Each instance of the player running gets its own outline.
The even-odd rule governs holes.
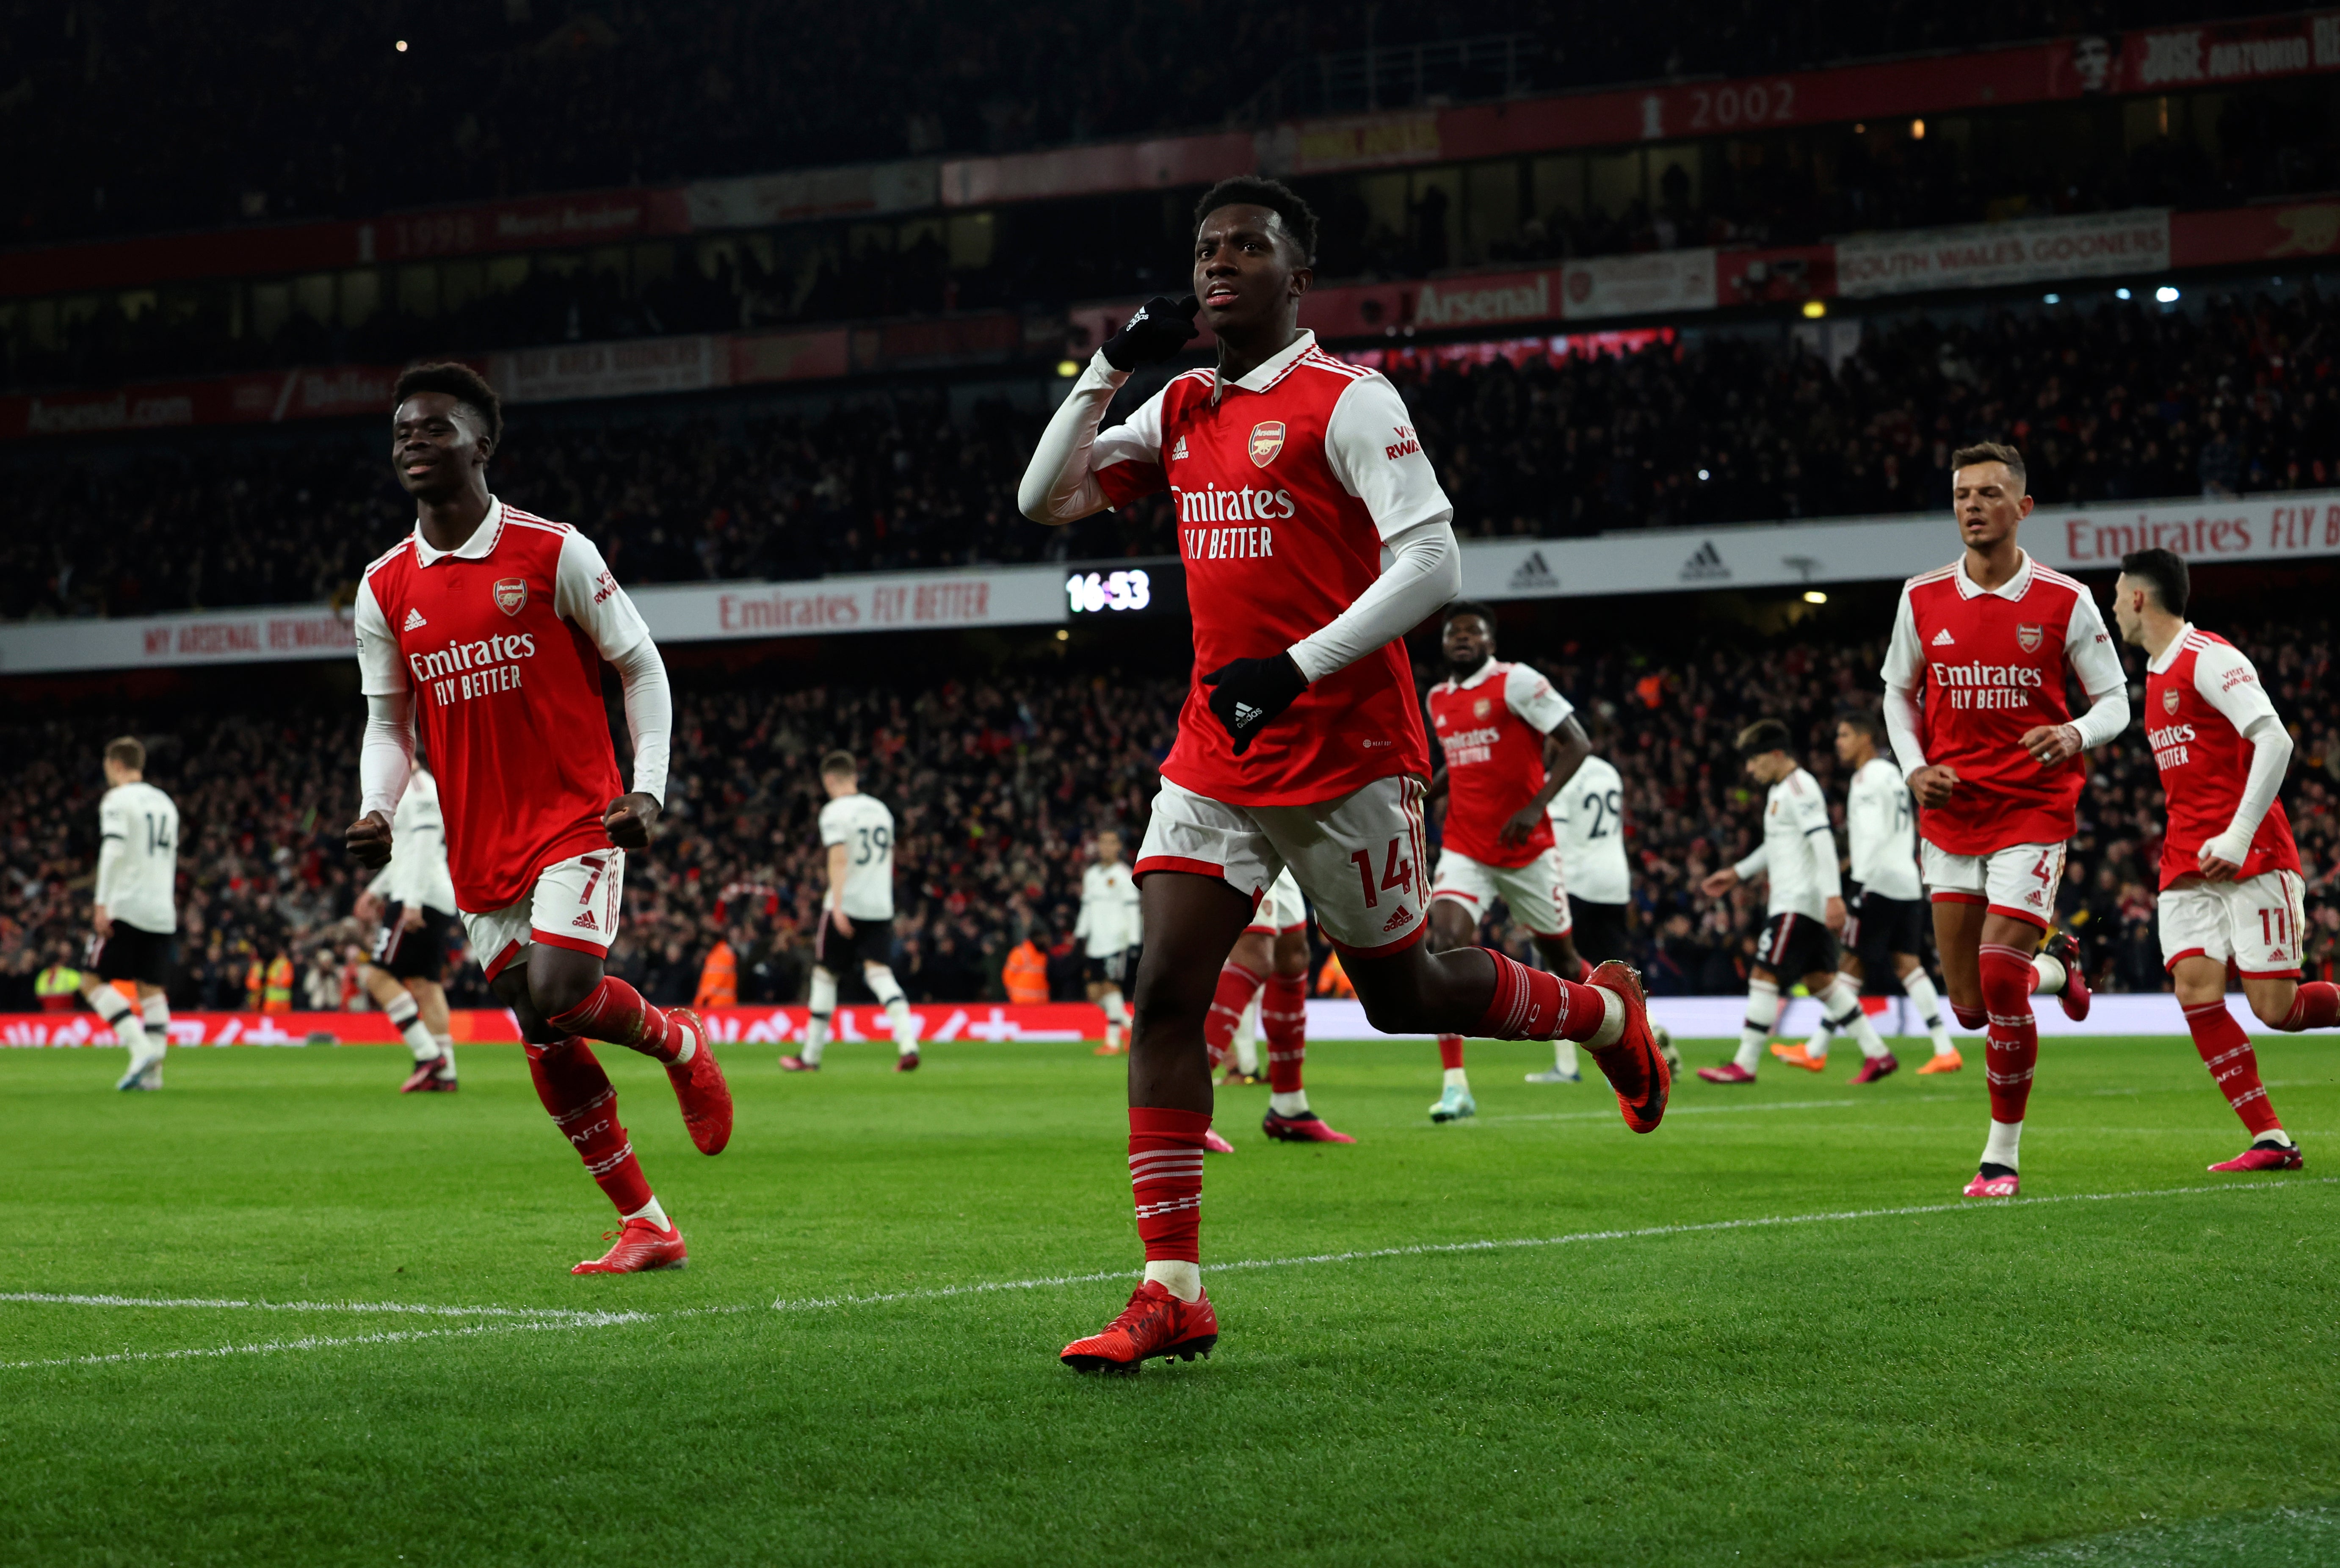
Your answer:
[[[128,1069],[114,1087],[121,1091],[159,1091],[170,1017],[164,988],[169,981],[176,932],[175,886],[179,822],[177,809],[167,794],[144,780],[145,747],[134,737],[124,736],[106,744],[101,764],[109,787],[100,803],[100,846],[94,893],[89,958],[81,979],[81,992],[129,1050]],[[134,1007],[114,984],[127,981],[134,987],[138,1001]]]
[[[782,1056],[778,1065],[789,1072],[819,1069],[837,999],[838,973],[853,958],[860,960],[865,982],[886,1013],[897,1048],[896,1072],[916,1071],[920,1064],[917,1026],[892,969],[894,818],[885,804],[859,790],[856,759],[842,750],[830,752],[821,762],[821,782],[829,798],[817,822],[826,851],[828,888],[815,939],[808,1024],[801,1054]]]
[[[1905,582],[1883,670],[1888,732],[1920,814],[1921,853],[1945,985],[1960,1024],[1985,1030],[1991,1128],[1968,1196],[2014,1196],[2019,1189],[2019,1141],[2038,1049],[2031,994],[2057,994],[2068,1017],[2085,1018],[2090,1002],[2073,939],[2060,933],[2039,948],[2050,921],[2085,774],[2078,755],[2117,736],[2128,721],[2125,675],[2098,611],[2083,583],[2038,564],[2017,545],[2018,528],[2033,508],[2022,456],[2003,443],[1982,443],[1953,453],[1953,503],[1966,551],[1959,561]],[[2067,705],[2067,675],[2077,676],[2092,706],[2076,720]]]
[[[1353,1144],[1355,1137],[1333,1128],[1311,1107],[1304,1084],[1306,1041],[1306,988],[1311,956],[1307,934],[1308,911],[1298,884],[1287,867],[1276,877],[1222,966],[1205,1026],[1206,1067],[1228,1063],[1236,1032],[1254,1007],[1266,1043],[1270,1103],[1261,1126],[1269,1138],[1283,1142]],[[1238,1081],[1240,1063],[1230,1067],[1227,1081]],[[1214,1152],[1232,1152],[1232,1148],[1205,1141]],[[1240,1072],[1240,1082],[1257,1082],[1253,1075]]]
[[[367,991],[407,1044],[414,1064],[400,1092],[453,1092],[459,1087],[444,984],[445,958],[457,914],[437,783],[418,755],[392,820],[392,858],[359,899],[354,912],[361,921],[378,922],[375,941],[361,978]]]
[[[2224,1001],[2227,965],[2235,964],[2252,1012],[2270,1027],[2291,1033],[2340,1023],[2340,988],[2330,982],[2300,983],[2305,880],[2285,811],[2277,797],[2294,746],[2250,660],[2232,645],[2185,620],[2190,582],[2184,560],[2166,550],[2152,549],[2126,555],[2115,589],[2115,619],[2123,640],[2148,654],[2145,725],[2164,789],[2167,819],[2160,870],[2159,928],[2165,959],[2196,1049],[2254,1141],[2240,1156],[2208,1166],[2213,1172],[2301,1169],[2305,1156],[2278,1119],[2260,1081],[2255,1050]]]
[[[1066,1347],[1062,1359],[1078,1369],[1135,1371],[1145,1358],[1207,1353],[1219,1332],[1199,1274],[1198,1211],[1212,1091],[1204,1028],[1221,965],[1270,885],[1288,865],[1377,1029],[1547,1039],[1562,1033],[1589,1046],[1636,1132],[1656,1127],[1670,1084],[1649,1033],[1639,978],[1623,965],[1605,966],[1581,986],[1480,949],[1426,951],[1421,808],[1430,761],[1402,636],[1454,596],[1459,573],[1451,511],[1402,402],[1385,378],[1325,355],[1295,319],[1313,278],[1315,214],[1284,185],[1248,177],[1220,183],[1197,205],[1193,299],[1151,301],[1102,347],[1053,416],[1019,487],[1019,508],[1033,520],[1063,524],[1166,488],[1175,501],[1193,620],[1195,675],[1136,866],[1146,931],[1131,1047],[1129,1157],[1146,1277],[1103,1334]],[[1099,434],[1099,420],[1135,366],[1168,359],[1194,336],[1197,308],[1218,335],[1218,363],[1178,374],[1114,430]]]
[[[499,400],[482,378],[462,364],[411,367],[396,382],[392,432],[393,471],[419,508],[414,532],[368,568],[353,609],[358,660],[369,716],[360,753],[361,813],[344,837],[353,860],[378,870],[393,858],[393,815],[410,779],[417,720],[437,769],[455,904],[491,987],[519,1020],[539,1098],[621,1215],[608,1254],[576,1265],[571,1273],[621,1273],[685,1265],[688,1249],[643,1175],[618,1115],[614,1089],[587,1041],[620,1044],[663,1063],[696,1147],[711,1156],[726,1146],[732,1126],[731,1097],[699,1017],[686,1009],[660,1010],[602,968],[620,920],[625,854],[646,849],[665,788],[671,703],[662,663],[640,615],[584,534],[504,505],[490,492],[484,473],[503,432]],[[634,754],[633,791],[624,793],[600,684],[605,660],[619,671]]]
[[[1515,920],[1527,928],[1547,968],[1571,980],[1581,979],[1584,968],[1571,940],[1571,911],[1548,809],[1590,752],[1590,743],[1569,702],[1532,666],[1496,660],[1494,613],[1476,602],[1458,601],[1445,610],[1442,644],[1449,678],[1431,689],[1424,700],[1444,765],[1430,788],[1430,799],[1444,795],[1447,806],[1430,911],[1433,941],[1441,950],[1471,945],[1499,895]],[[1443,1124],[1476,1115],[1463,1064],[1464,1040],[1458,1033],[1437,1037],[1443,1077],[1441,1098],[1429,1108],[1432,1121]],[[1562,1043],[1562,1049],[1573,1067],[1573,1046]]]
[[[1122,858],[1123,842],[1118,832],[1108,829],[1096,834],[1094,863],[1085,870],[1075,938],[1085,943],[1085,968],[1089,1000],[1101,1006],[1106,1017],[1106,1037],[1096,1055],[1120,1055],[1129,1017],[1123,988],[1140,942],[1142,929],[1136,885]]]
[[[1851,1029],[1865,1060],[1853,1083],[1874,1083],[1898,1069],[1897,1063],[1861,1008],[1858,989],[1839,974],[1839,935],[1847,922],[1837,850],[1827,806],[1817,780],[1793,756],[1791,733],[1781,720],[1766,718],[1746,727],[1735,742],[1750,778],[1767,787],[1763,841],[1740,862],[1709,875],[1700,886],[1702,895],[1719,898],[1743,881],[1761,874],[1769,879],[1767,921],[1750,978],[1748,1006],[1740,1042],[1733,1061],[1697,1070],[1699,1078],[1715,1084],[1752,1084],[1765,1043],[1780,1014],[1781,985],[1800,978],[1836,1027]]]
[[[1882,718],[1866,710],[1847,713],[1838,723],[1834,745],[1839,762],[1852,770],[1847,794],[1846,815],[1853,885],[1849,896],[1840,968],[1858,988],[1869,971],[1889,965],[1929,1031],[1934,1055],[1919,1070],[1921,1075],[1958,1071],[1964,1064],[1941,1016],[1940,1001],[1921,958],[1924,903],[1916,858],[1914,808],[1899,768],[1880,752],[1889,744]],[[1819,1026],[1802,1046],[1773,1046],[1773,1053],[1790,1065],[1822,1071],[1835,1024],[1824,1015]]]
[[[1552,829],[1561,855],[1571,928],[1570,939],[1582,963],[1630,962],[1629,914],[1631,898],[1631,871],[1625,842],[1624,789],[1621,774],[1597,749],[1606,745],[1611,731],[1606,718],[1596,710],[1586,710],[1579,719],[1594,751],[1585,757],[1549,809]],[[1527,1083],[1579,1083],[1581,1074],[1573,1044],[1562,1038],[1554,1040],[1555,1061],[1552,1068],[1524,1075]],[[1651,1034],[1671,1073],[1678,1077],[1683,1066],[1669,1030],[1652,1020]]]

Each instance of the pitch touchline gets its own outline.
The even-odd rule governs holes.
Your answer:
[[[330,1302],[246,1300],[211,1298],[154,1298],[97,1294],[28,1292],[0,1292],[0,1302],[144,1308],[233,1309],[294,1313],[402,1314],[441,1316],[508,1316],[560,1318],[592,1318],[607,1315],[590,1309],[487,1305],[437,1305],[376,1302]]]
[[[1214,1271],[1259,1270],[1401,1257],[1491,1252],[1815,1224],[1961,1212],[1989,1213],[2014,1207],[2138,1199],[2334,1185],[2340,1176],[2109,1193],[2060,1195],[1981,1203],[1959,1202],[1580,1232],[1551,1236],[1406,1245],[1212,1264]],[[464,1311],[510,1314],[516,1321],[439,1329],[389,1331],[342,1336],[309,1336],[243,1345],[89,1355],[0,1363],[0,1371],[265,1355],[506,1333],[615,1327],[683,1317],[735,1315],[758,1310],[749,1305],[719,1305],[656,1311],[472,1307]],[[917,1291],[772,1301],[770,1311],[802,1312],[1126,1280],[1133,1271],[1118,1269],[1021,1280],[983,1282]],[[441,1311],[412,1304],[286,1304],[9,1292],[0,1300],[74,1305],[194,1306],[246,1309]]]

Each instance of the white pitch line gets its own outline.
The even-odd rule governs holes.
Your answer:
[[[2179,1187],[1909,1206],[1572,1233],[1548,1237],[1509,1238],[1407,1245],[1212,1264],[1214,1271],[1249,1271],[1406,1257],[1544,1248],[1572,1245],[1963,1212],[1989,1213],[2010,1208],[2295,1188],[2340,1184],[2340,1176]],[[759,1310],[749,1305],[719,1305],[656,1311],[597,1311],[513,1308],[516,1321],[443,1329],[390,1331],[344,1336],[309,1336],[243,1345],[84,1355],[0,1363],[0,1371],[265,1355],[506,1333],[623,1326],[675,1318],[738,1314]],[[1135,1277],[1124,1268],[1020,1280],[979,1282],[918,1291],[772,1301],[770,1311],[796,1313],[1115,1281]],[[121,1305],[137,1298],[71,1296],[19,1293],[0,1299]],[[187,1305],[260,1305],[222,1302]],[[302,1304],[315,1309],[332,1310],[322,1304]]]
[[[602,1315],[589,1309],[521,1306],[441,1305],[385,1302],[329,1302],[248,1300],[216,1298],[162,1298],[71,1293],[0,1292],[0,1302],[160,1309],[205,1309],[358,1315],[401,1314],[439,1316],[595,1317]]]
[[[1695,1114],[1741,1114],[1756,1112],[1843,1107],[1864,1103],[1852,1098],[1794,1102],[1760,1103],[1735,1105],[1691,1106],[1668,1106],[1667,1117]],[[1473,1118],[1482,1123],[1546,1122],[1600,1119],[1615,1120],[1618,1114],[1614,1107],[1599,1110],[1570,1113],[1534,1113],[1501,1115]]]

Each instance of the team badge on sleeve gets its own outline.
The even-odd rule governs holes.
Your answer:
[[[500,580],[493,585],[492,592],[495,603],[508,616],[517,615],[526,603],[528,595],[527,583],[525,578],[515,577]]]
[[[2017,630],[2017,640],[2021,650],[2027,653],[2038,651],[2043,640],[2043,629],[2039,623],[2018,624]]]
[[[1249,456],[1256,467],[1265,468],[1278,455],[1286,440],[1286,426],[1283,421],[1267,421],[1255,425],[1250,432],[1248,447]]]

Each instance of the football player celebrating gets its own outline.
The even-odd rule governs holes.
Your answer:
[[[2083,583],[2038,564],[2016,542],[2019,523],[2033,510],[2022,456],[2003,443],[1983,443],[1953,453],[1953,504],[1965,548],[1960,561],[1905,582],[1883,670],[1888,731],[1920,814],[1921,855],[1946,988],[1960,1024],[1985,1029],[1991,1127],[1968,1196],[2014,1196],[2018,1191],[2019,1141],[2038,1049],[2031,994],[2057,994],[2068,1017],[2085,1018],[2090,1002],[2073,940],[2061,933],[2039,947],[2050,921],[2084,778],[2079,754],[2118,735],[2128,720],[2125,676],[2100,615]],[[2076,719],[2067,705],[2067,674],[2077,676],[2092,706]]]
[[[1382,376],[1325,355],[1296,319],[1312,280],[1316,217],[1296,194],[1271,180],[1222,181],[1197,205],[1192,299],[1151,301],[1101,348],[1050,421],[1019,488],[1019,507],[1033,520],[1062,524],[1166,488],[1175,502],[1193,621],[1194,678],[1137,862],[1146,942],[1140,962],[1129,1070],[1129,1160],[1146,1273],[1125,1309],[1101,1334],[1066,1346],[1061,1357],[1076,1369],[1134,1372],[1145,1358],[1207,1353],[1219,1334],[1198,1267],[1198,1211],[1212,1091],[1204,1027],[1223,962],[1274,878],[1288,865],[1376,1028],[1581,1041],[1611,1080],[1630,1127],[1648,1132],[1661,1119],[1670,1080],[1650,1035],[1639,978],[1624,964],[1604,966],[1579,985],[1479,948],[1427,950],[1422,799],[1431,769],[1403,635],[1455,596],[1459,561],[1447,502],[1396,390]],[[1218,363],[1175,375],[1116,428],[1099,433],[1105,410],[1135,366],[1169,359],[1193,337],[1198,308],[1217,335]]]
[[[1584,968],[1571,940],[1572,920],[1549,807],[1590,753],[1590,743],[1569,702],[1532,666],[1496,660],[1494,615],[1482,605],[1462,600],[1447,609],[1442,635],[1449,679],[1433,687],[1424,700],[1445,765],[1429,792],[1448,800],[1432,898],[1433,939],[1442,950],[1469,945],[1497,897],[1531,933],[1537,950],[1552,972],[1578,980]],[[1464,1039],[1450,1032],[1438,1037],[1443,1077],[1442,1097],[1429,1111],[1435,1124],[1476,1115],[1463,1064]]]
[[[671,703],[661,660],[639,613],[584,534],[506,506],[489,492],[484,471],[502,433],[499,399],[481,376],[460,363],[411,367],[394,388],[393,471],[419,507],[414,532],[368,568],[355,603],[354,631],[368,719],[360,753],[361,813],[344,837],[353,859],[378,869],[392,857],[392,817],[409,780],[418,715],[439,781],[451,875],[459,913],[491,988],[519,1020],[539,1097],[622,1216],[607,1255],[578,1264],[572,1273],[620,1273],[684,1265],[685,1242],[652,1193],[618,1117],[613,1087],[586,1041],[617,1043],[663,1063],[696,1146],[710,1156],[723,1149],[733,1125],[731,1097],[699,1018],[686,1009],[659,1010],[602,967],[620,920],[625,854],[646,849],[665,784]],[[634,753],[633,790],[623,791],[600,690],[604,660],[619,670]]]
[[[2115,589],[2115,619],[2123,640],[2148,654],[2145,723],[2166,796],[2167,820],[2159,876],[2158,922],[2165,960],[2196,1048],[2254,1141],[2240,1156],[2207,1167],[2215,1172],[2301,1169],[2304,1157],[2267,1099],[2250,1040],[2225,1005],[2228,962],[2238,969],[2248,1005],[2262,1024],[2289,1033],[2340,1022],[2340,988],[2330,982],[2300,983],[2305,882],[2286,814],[2277,797],[2294,747],[2249,660],[2231,645],[2186,620],[2189,573],[2181,557],[2152,548],[2126,556]]]

